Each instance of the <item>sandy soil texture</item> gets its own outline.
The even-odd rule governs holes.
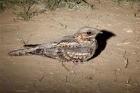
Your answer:
[[[0,93],[139,93],[140,91],[140,18],[134,16],[135,9],[131,7],[127,3],[119,5],[118,6],[115,2],[104,1],[100,2],[95,2],[95,9],[85,9],[73,10],[61,9],[36,16],[30,21],[26,21],[18,20],[14,21],[15,16],[12,9],[8,9],[1,13],[0,22]],[[74,34],[77,30],[84,26],[89,26],[114,33],[117,36],[110,37],[104,36],[104,38],[108,38],[105,46],[103,51],[93,59],[89,60],[87,63],[75,65],[67,62],[63,64],[57,60],[52,59],[45,57],[33,55],[29,56],[12,57],[7,55],[8,52],[12,50],[22,48],[23,45],[20,41],[21,38],[26,41],[28,41],[28,44],[38,44],[47,42],[55,40],[64,36]]]

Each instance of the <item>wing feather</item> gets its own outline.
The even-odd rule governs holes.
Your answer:
[[[85,43],[86,42],[82,43],[78,42],[77,39],[76,39],[72,36],[66,36],[61,39],[57,41],[53,42],[53,45],[57,47],[62,51],[63,51],[63,56],[61,56],[62,61],[63,60],[76,62],[74,61],[78,62],[77,61],[81,62],[79,61],[84,61],[88,59],[91,54],[91,44],[89,42]]]

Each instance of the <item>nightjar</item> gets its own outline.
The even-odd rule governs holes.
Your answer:
[[[101,33],[101,31],[95,28],[89,27],[82,27],[73,35],[69,35],[64,37],[60,39],[55,41],[42,44],[34,45],[25,45],[24,49],[14,50],[8,53],[11,56],[17,56],[33,54],[40,55],[44,55],[44,56],[56,59],[59,59],[60,61],[75,62],[84,62],[91,58],[95,53],[96,49],[98,48],[98,44],[96,38],[97,34]]]

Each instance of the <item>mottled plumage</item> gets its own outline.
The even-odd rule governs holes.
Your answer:
[[[54,58],[55,59],[59,59],[61,61],[67,61],[78,62],[82,62],[86,61],[92,57],[95,53],[96,50],[98,46],[97,41],[95,38],[96,36],[100,31],[97,29],[90,27],[84,27],[82,28],[81,28],[73,35],[66,36],[61,39],[58,40],[53,42],[41,44],[35,46],[25,45],[25,48],[23,49],[15,50],[8,53],[11,56],[18,56],[31,54],[44,55],[48,57]]]

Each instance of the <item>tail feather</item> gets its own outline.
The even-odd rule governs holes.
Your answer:
[[[33,54],[37,52],[39,53],[41,51],[41,49],[40,50],[38,50],[38,47],[34,47],[34,48],[25,48],[25,49],[13,50],[13,51],[11,51],[8,53],[10,56],[22,56],[23,55]],[[37,50],[38,50],[38,51]]]
[[[58,48],[53,45],[54,44],[49,43],[45,43],[45,44],[30,45],[24,45],[24,49],[14,50],[9,52],[8,54],[11,56],[19,56],[31,54],[38,55],[45,55],[46,57],[57,58],[60,56],[64,55],[63,54],[61,50],[61,49]]]

